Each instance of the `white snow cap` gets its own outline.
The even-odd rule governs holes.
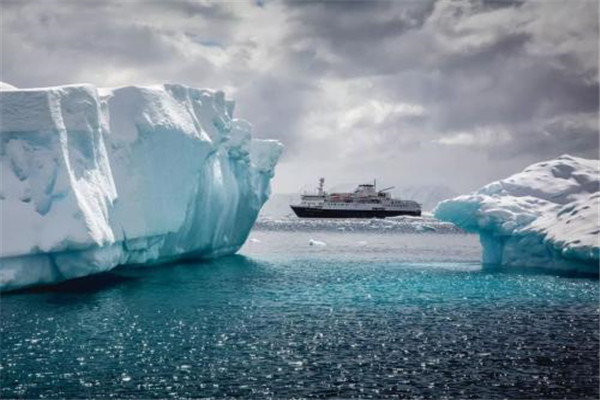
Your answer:
[[[232,118],[233,102],[226,100],[223,92],[196,89],[180,85],[99,89],[91,85],[70,85],[49,88],[3,90],[0,94],[0,165],[1,169],[0,192],[2,243],[0,250],[0,289],[11,289],[83,276],[108,270],[120,264],[137,263],[153,263],[185,257],[209,257],[236,252],[245,241],[263,203],[267,200],[275,165],[282,148],[280,142],[251,139],[251,124]]]
[[[479,233],[483,249],[483,264],[570,270],[598,275],[599,269],[600,247],[599,243],[600,233],[599,221],[600,177],[599,161],[564,155],[554,160],[533,164],[521,172],[502,180],[491,183],[472,193],[441,202],[434,211],[437,218],[452,222],[467,230]]]
[[[326,246],[326,243],[322,241],[316,240],[315,240],[311,238],[309,241],[309,245],[312,246]]]

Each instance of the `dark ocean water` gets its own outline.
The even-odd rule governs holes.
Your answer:
[[[460,234],[400,234],[256,231],[240,255],[205,262],[185,263],[147,268],[122,268],[101,276],[54,288],[7,295],[1,297],[0,395],[4,398],[129,398],[206,397],[279,398],[323,397],[364,398],[599,398],[599,280],[519,272],[511,273],[480,270],[477,237]],[[308,245],[311,239],[327,245]]]

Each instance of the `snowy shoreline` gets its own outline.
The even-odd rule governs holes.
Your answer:
[[[451,223],[438,220],[430,216],[416,217],[409,216],[395,217],[390,217],[382,219],[302,219],[294,216],[277,218],[273,217],[259,216],[254,226],[254,230],[277,231],[307,231],[354,232],[393,233],[425,233],[448,234],[458,234],[465,233],[462,229]]]

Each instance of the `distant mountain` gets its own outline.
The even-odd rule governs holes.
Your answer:
[[[420,203],[424,211],[431,211],[440,201],[455,197],[460,194],[447,186],[439,185],[407,185],[405,186],[397,186],[392,192],[394,197],[402,199],[409,199],[414,200]]]
[[[260,212],[259,217],[276,217],[274,218],[284,217],[290,214],[294,215],[290,208],[290,204],[294,201],[299,200],[300,194],[272,194],[267,202],[263,206]]]
[[[392,192],[394,197],[402,199],[408,199],[417,201],[422,205],[423,211],[431,211],[440,201],[458,196],[460,194],[445,186],[427,185],[406,185],[396,187]],[[260,216],[267,217],[283,217],[289,215],[294,215],[289,206],[292,202],[299,200],[301,194],[272,194],[270,198],[265,204],[260,212]]]

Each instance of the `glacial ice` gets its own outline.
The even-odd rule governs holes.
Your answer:
[[[563,155],[557,159],[538,163],[527,167],[524,171],[502,180],[491,183],[472,193],[441,202],[433,212],[437,218],[454,223],[467,231],[478,232],[483,249],[483,264],[510,267],[530,267],[555,270],[563,270],[598,275],[599,271],[600,245],[599,207],[600,203],[600,178],[599,161]]]
[[[369,232],[381,234],[384,233],[424,233],[449,234],[460,234],[465,232],[453,224],[448,222],[443,222],[434,218],[428,213],[424,213],[421,217],[409,216],[404,216],[390,217],[382,219],[303,219],[295,216],[275,218],[263,216],[258,218],[254,226],[255,230],[276,231],[311,232],[318,231],[341,232]]]
[[[73,85],[35,89],[17,89],[9,85],[1,85],[0,98],[1,166],[0,199],[1,212],[0,289],[5,290],[40,284],[48,284],[109,270],[120,264],[151,264],[187,257],[211,257],[236,252],[245,241],[261,207],[270,194],[270,183],[282,146],[278,141],[251,139],[251,124],[232,118],[234,103],[226,99],[223,92],[190,88],[182,85],[167,84],[159,86],[100,89],[90,85]]]

